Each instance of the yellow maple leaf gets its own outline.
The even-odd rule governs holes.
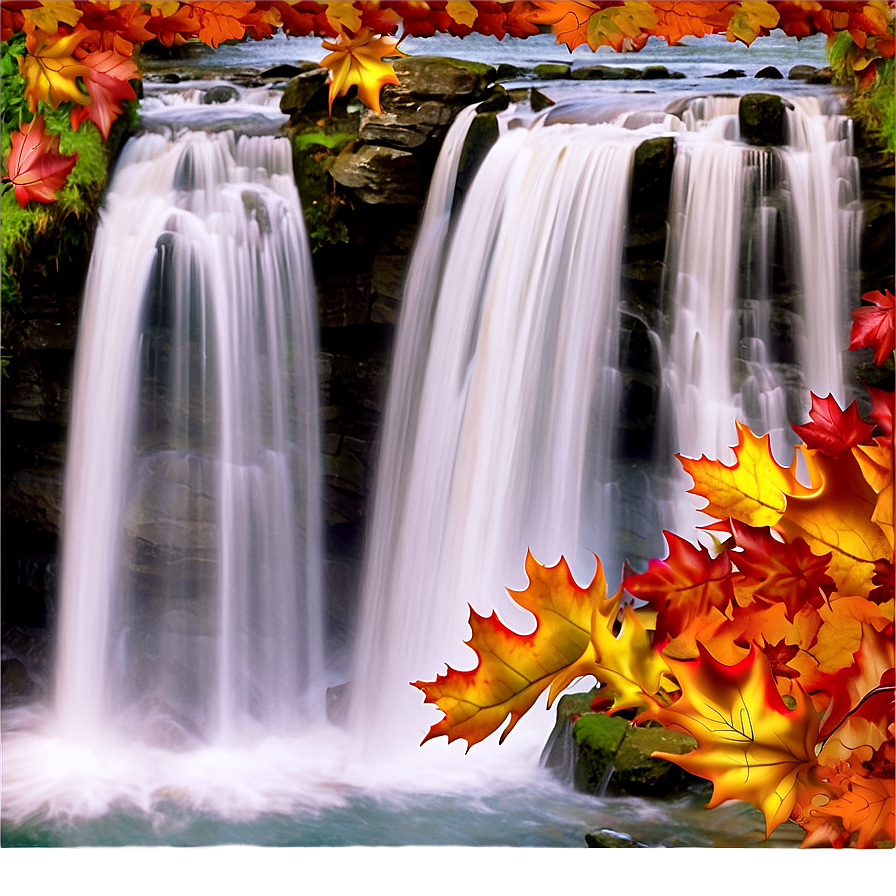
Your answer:
[[[25,93],[31,112],[36,112],[38,101],[48,102],[54,110],[61,102],[72,102],[82,105],[90,103],[90,96],[78,85],[78,79],[89,77],[90,69],[71,55],[89,33],[80,26],[69,35],[57,37],[39,31],[28,39],[27,54],[19,58],[20,73],[25,81]]]
[[[677,455],[682,466],[695,482],[689,492],[707,499],[709,503],[701,511],[718,519],[731,518],[755,527],[773,525],[780,519],[786,508],[788,495],[806,493],[810,490],[800,484],[796,477],[796,458],[789,468],[783,468],[775,460],[771,452],[769,436],[756,437],[747,426],[736,420],[738,443],[734,448],[736,462],[730,467],[717,460],[710,460],[705,455],[697,460]]]
[[[406,56],[403,52],[397,49],[398,39],[386,37],[375,37],[369,29],[363,27],[354,38],[347,37],[343,32],[335,42],[323,41],[323,47],[331,51],[321,62],[321,66],[330,70],[331,74],[329,89],[329,108],[332,113],[332,103],[336,97],[345,95],[352,84],[357,86],[359,99],[369,108],[378,114],[382,112],[378,95],[385,84],[399,84],[398,79],[391,65],[382,61],[382,57],[391,55]]]
[[[788,495],[785,511],[773,527],[787,539],[804,538],[813,552],[818,555],[832,553],[828,571],[841,594],[867,597],[872,587],[875,560],[891,556],[892,548],[883,530],[872,518],[877,506],[877,496],[863,475],[861,467],[851,452],[843,452],[834,458],[808,449],[814,488],[805,495]]]
[[[816,765],[815,748],[819,726],[819,717],[805,691],[797,684],[791,693],[796,707],[788,709],[778,691],[767,659],[753,645],[747,657],[730,667],[719,663],[701,646],[699,659],[685,662],[670,661],[669,666],[682,688],[682,696],[668,708],[656,703],[644,714],[667,727],[684,730],[698,741],[698,749],[683,755],[656,752],[653,756],[676,763],[686,770],[713,782],[713,795],[706,808],[712,808],[729,799],[744,800],[759,808],[765,816],[767,836],[790,815],[796,802],[797,780]]]
[[[327,2],[326,7],[326,18],[336,30],[341,32],[345,29],[353,33],[361,27],[361,13],[354,2],[343,2],[343,0],[336,0],[336,2]]]
[[[866,480],[878,497],[872,519],[881,529],[889,540],[891,551],[894,546],[894,490],[893,451],[892,447],[881,443],[880,439],[875,439],[875,446],[862,445],[853,447],[852,452]]]
[[[472,2],[448,2],[445,9],[447,13],[453,20],[459,24],[471,27],[475,21],[478,15],[478,11]]]
[[[621,51],[625,40],[639,37],[642,31],[649,31],[657,25],[658,18],[650,3],[642,0],[633,0],[619,6],[607,8],[593,14],[588,21],[587,30],[587,41],[590,48],[595,51],[599,46],[610,45],[615,51]]]
[[[77,8],[73,0],[50,0],[34,8],[22,10],[22,14],[31,27],[25,29],[30,31],[38,29],[50,35],[55,34],[61,22],[73,27],[83,15],[83,11]]]
[[[726,37],[729,42],[740,40],[748,46],[759,36],[763,29],[770,30],[776,26],[780,18],[778,10],[766,0],[742,0],[735,8],[728,25],[726,32]]]
[[[606,584],[599,562],[592,583],[584,590],[576,584],[564,559],[552,567],[541,566],[530,553],[525,562],[530,585],[523,591],[507,591],[516,603],[533,614],[536,620],[535,631],[522,636],[505,627],[495,613],[486,618],[471,610],[470,623],[472,634],[467,643],[477,654],[478,662],[474,670],[462,671],[450,668],[433,682],[418,681],[413,684],[425,692],[426,702],[436,704],[446,715],[432,727],[424,740],[445,735],[451,741],[461,737],[471,746],[497,730],[509,715],[511,719],[499,738],[502,742],[523,715],[549,686],[558,673],[573,664],[581,657],[589,643],[592,608],[605,600]]]

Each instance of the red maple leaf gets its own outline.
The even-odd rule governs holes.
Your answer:
[[[787,620],[793,621],[795,614],[804,606],[820,607],[836,588],[835,582],[827,573],[831,552],[821,556],[813,554],[804,538],[796,537],[787,544],[772,537],[768,528],[751,527],[730,519],[732,532],[741,551],[732,554],[732,560],[740,572],[760,581],[752,593],[771,602],[784,602]]]
[[[56,191],[62,188],[77,161],[77,152],[69,157],[58,154],[59,136],[45,134],[43,117],[37,116],[28,124],[23,124],[18,132],[11,134],[11,148],[5,160],[6,173],[1,179],[14,185],[16,200],[23,209],[30,199],[42,203],[55,202]]]
[[[811,392],[812,407],[809,412],[812,423],[792,427],[809,448],[813,448],[833,458],[856,445],[869,443],[875,426],[860,420],[856,401],[844,412],[831,394],[823,399]]]
[[[139,72],[133,60],[119,54],[112,50],[95,52],[86,57],[82,62],[91,69],[86,79],[91,102],[83,106],[73,106],[70,117],[73,129],[77,130],[82,120],[89,119],[95,124],[105,140],[108,136],[112,124],[122,111],[121,102],[136,99],[136,93],[128,81],[134,78],[139,78]]]
[[[884,294],[879,291],[865,293],[861,299],[871,304],[852,310],[853,323],[848,349],[874,348],[874,363],[878,366],[882,365],[893,352],[896,345],[896,329],[894,329],[894,295],[887,290]]]
[[[893,431],[894,403],[894,393],[864,384],[872,400],[872,407],[868,417],[876,424],[879,435],[884,439],[892,437]]]

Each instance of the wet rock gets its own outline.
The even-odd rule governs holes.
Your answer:
[[[628,834],[607,829],[604,829],[596,831],[585,833],[585,841],[587,846],[593,848],[642,848],[646,845],[635,840]]]
[[[794,66],[788,71],[788,80],[807,80],[818,72],[817,68],[813,66],[804,64],[799,64]]]
[[[29,702],[37,696],[37,687],[30,677],[24,664],[18,659],[4,659],[0,664],[0,704],[5,710]]]
[[[589,712],[579,717],[573,725],[572,734],[578,748],[574,770],[574,786],[579,791],[601,795],[606,791],[609,776],[615,773],[611,766],[619,749],[625,738],[629,724],[624,718],[607,716],[606,714]]]
[[[510,104],[510,99],[506,90],[501,85],[494,85],[489,94],[477,107],[477,114],[496,112],[504,111]]]
[[[527,74],[527,70],[518,66],[506,63],[502,63],[497,66],[495,79],[498,81],[502,81],[516,79]]]
[[[454,205],[459,208],[483,160],[498,138],[499,132],[496,112],[487,112],[478,114],[474,117],[466,136],[459,160],[455,184]]]
[[[824,85],[831,84],[834,78],[834,73],[832,68],[827,66],[810,75],[806,80],[810,84],[820,84]]]
[[[368,319],[370,307],[370,286],[366,276],[363,272],[331,273],[318,283],[319,314],[321,328],[342,327],[364,324]]]
[[[687,753],[696,748],[696,741],[686,733],[673,731],[658,727],[633,727],[628,730],[613,759],[614,770],[607,784],[606,793],[614,795],[652,796],[680,792],[700,780],[691,775],[675,764],[652,756],[653,752],[664,752],[679,755]]]
[[[318,63],[304,61],[300,61],[296,65],[288,64],[280,64],[261,72],[260,77],[266,79],[290,79],[303,73],[319,69],[320,67]]]
[[[291,78],[285,88],[280,101],[280,108],[283,113],[291,115],[302,112],[311,104],[312,100],[319,99],[321,108],[325,108],[327,91],[328,70],[319,67],[300,73]]]
[[[549,107],[555,105],[555,102],[540,91],[535,88],[530,89],[529,100],[533,112],[537,112]]]
[[[755,78],[770,79],[783,79],[784,75],[774,66],[767,66],[757,71]]]
[[[787,143],[787,134],[786,109],[793,109],[793,105],[782,97],[770,94],[758,93],[744,95],[739,102],[739,118],[741,137],[745,142],[755,146],[779,146]]]
[[[54,467],[32,468],[19,469],[12,473],[4,487],[2,498],[2,512],[4,517],[32,524],[42,531],[54,534],[59,534],[61,522],[64,475],[61,464]]]
[[[202,103],[207,104],[221,104],[233,101],[238,101],[240,97],[239,91],[235,88],[228,85],[217,85],[207,90],[202,98]]]
[[[657,65],[647,67],[640,73],[640,79],[646,80],[680,79],[685,77],[683,73],[669,71],[665,66]]]
[[[737,79],[746,77],[746,72],[738,69],[729,69],[720,73],[703,76],[704,78],[711,79]]]
[[[534,66],[534,74],[537,79],[544,80],[565,79],[570,77],[571,70],[571,66],[567,64],[557,63],[544,63]]]
[[[371,288],[374,296],[370,311],[370,318],[374,323],[397,323],[397,313],[401,298],[408,258],[406,254],[396,255],[378,254],[374,260],[371,278]]]
[[[334,162],[331,173],[336,182],[349,189],[363,202],[371,204],[397,204],[420,205],[425,201],[425,189],[417,157],[409,152],[386,146],[356,143],[343,150]]]
[[[574,80],[633,80],[641,77],[641,72],[634,68],[599,65],[585,65],[574,68],[569,76]]]

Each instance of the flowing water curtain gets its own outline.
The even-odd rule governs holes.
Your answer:
[[[438,644],[448,650],[463,632],[466,600],[486,612],[496,605],[511,615],[515,607],[502,597],[504,587],[518,578],[519,558],[532,543],[558,555],[566,544],[592,544],[605,529],[602,511],[610,461],[618,397],[617,349],[621,251],[631,166],[638,136],[618,128],[556,125],[506,131],[485,159],[458,215],[438,287],[429,351],[417,408],[398,447],[408,466],[399,492],[376,491],[390,525],[368,533],[366,578],[352,688],[352,714],[357,730],[407,738],[419,730],[419,704],[406,682],[432,662]],[[385,471],[402,462],[381,452],[378,468]],[[375,674],[361,674],[375,654],[379,659]],[[426,297],[406,293],[407,310]]]
[[[76,373],[74,419],[67,473],[57,705],[63,727],[98,731],[130,714],[150,738],[174,746],[199,739],[228,740],[239,730],[286,730],[320,716],[322,705],[321,530],[315,296],[301,211],[292,178],[289,142],[281,139],[185,131],[175,140],[152,134],[131,140],[111,188],[89,277]]]

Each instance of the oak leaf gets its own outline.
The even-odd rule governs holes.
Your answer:
[[[54,110],[62,102],[85,104],[90,101],[89,95],[82,90],[77,79],[89,77],[89,68],[73,55],[83,40],[89,36],[89,32],[79,26],[71,34],[55,37],[40,31],[29,37],[27,44],[28,53],[19,58],[20,72],[26,83],[25,94],[31,111],[36,112],[38,101],[46,101]]]
[[[468,749],[498,729],[509,715],[510,720],[500,737],[501,742],[558,674],[581,657],[589,643],[593,606],[604,600],[607,589],[600,562],[591,583],[586,589],[578,587],[564,559],[552,567],[544,567],[529,553],[525,563],[530,585],[523,591],[507,591],[516,603],[533,614],[537,623],[532,634],[520,635],[507,628],[494,613],[486,618],[471,609],[470,622],[472,634],[467,643],[478,655],[478,663],[472,670],[462,671],[449,668],[433,682],[413,682],[426,696],[425,702],[436,704],[446,715],[431,728],[423,742],[444,735],[451,741],[461,738],[467,741]]]
[[[854,350],[865,348],[874,348],[874,364],[880,366],[892,355],[896,344],[896,327],[894,327],[894,295],[888,290],[883,293],[877,291],[865,293],[861,298],[870,304],[852,310],[853,323],[850,342],[848,348]]]
[[[334,99],[345,94],[352,85],[356,85],[360,100],[375,113],[381,113],[379,94],[382,87],[387,84],[399,84],[398,79],[391,65],[382,61],[382,57],[391,55],[406,56],[397,48],[398,40],[387,37],[375,37],[368,29],[362,28],[356,37],[350,38],[342,33],[333,44],[324,40],[323,47],[331,51],[321,62],[321,66],[329,69],[331,73],[329,92],[329,108],[331,113]]]
[[[668,708],[654,703],[646,715],[667,727],[682,729],[697,740],[698,749],[683,755],[656,752],[654,756],[677,764],[691,773],[713,781],[713,795],[706,808],[712,808],[729,799],[744,800],[759,808],[765,816],[767,836],[790,816],[796,802],[798,778],[816,765],[815,750],[819,721],[811,701],[803,689],[797,684],[792,693],[794,708],[788,709],[778,691],[767,659],[754,646],[743,660],[732,666],[720,664],[701,645],[699,659],[685,662],[670,661],[670,666],[682,689],[682,696]]]
[[[730,468],[720,461],[708,459],[704,454],[698,461],[677,454],[681,465],[694,481],[694,485],[688,492],[707,499],[709,503],[701,511],[718,519],[731,518],[752,526],[768,526],[777,522],[786,509],[788,495],[808,492],[796,479],[796,458],[789,468],[780,467],[772,454],[768,435],[757,437],[741,421],[735,421],[739,442],[734,448],[736,460]]]
[[[874,429],[873,425],[866,423],[860,418],[856,400],[846,410],[842,410],[833,395],[822,398],[810,392],[812,405],[809,413],[812,423],[801,425],[793,425],[792,428],[807,446],[830,456],[834,456],[856,445],[867,444]]]
[[[59,137],[45,134],[43,117],[37,116],[28,124],[21,125],[20,130],[11,134],[11,148],[5,160],[6,173],[2,180],[14,184],[16,200],[23,209],[30,199],[42,203],[50,203],[56,200],[55,192],[63,187],[77,160],[77,152],[69,157],[58,154]]]

